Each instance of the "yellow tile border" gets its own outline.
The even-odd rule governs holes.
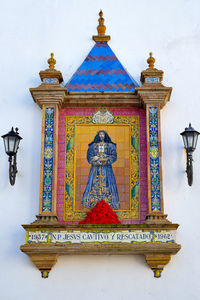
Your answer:
[[[66,153],[65,157],[65,200],[64,198],[65,204],[65,213],[64,217],[65,221],[78,221],[83,219],[87,210],[81,211],[74,211],[74,196],[75,192],[74,187],[75,166],[74,159],[74,152],[73,154],[74,149],[70,148]],[[112,124],[92,124],[92,116],[67,116],[66,129],[66,148],[71,138],[74,137],[75,125],[87,125],[91,124],[92,126],[99,125],[111,126],[115,125],[128,125],[132,126],[130,130],[133,130],[133,123],[132,125],[133,120],[137,122],[137,134],[135,134],[139,149],[137,157],[138,165],[137,169],[138,175],[138,182],[140,182],[140,164],[139,166],[140,158],[140,131],[139,116],[115,116],[115,122]],[[135,197],[135,201],[132,201],[131,209],[129,211],[125,210],[121,211],[116,211],[121,220],[140,220],[140,186]],[[69,168],[66,168],[67,160],[71,164],[73,159],[73,174],[69,172]],[[138,208],[134,211],[134,206]],[[133,161],[132,159],[130,165],[132,165]]]

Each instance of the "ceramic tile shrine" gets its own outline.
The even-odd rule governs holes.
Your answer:
[[[39,212],[36,221],[28,225],[22,225],[26,231],[26,244],[21,246],[21,251],[27,254],[35,265],[41,272],[43,278],[47,278],[59,255],[76,254],[142,254],[153,271],[155,277],[160,277],[164,266],[169,262],[171,255],[175,254],[180,250],[180,246],[175,241],[175,235],[178,224],[172,224],[164,213],[162,186],[160,111],[169,100],[172,88],[162,85],[163,71],[154,68],[155,60],[151,53],[147,60],[148,68],[141,72],[141,86],[130,76],[115,55],[108,44],[111,36],[105,35],[104,15],[101,11],[97,30],[99,35],[93,36],[94,46],[84,61],[66,85],[59,84],[63,81],[61,72],[55,69],[56,62],[53,53],[48,61],[49,68],[40,72],[41,83],[39,87],[30,89],[33,99],[42,108],[41,163]]]

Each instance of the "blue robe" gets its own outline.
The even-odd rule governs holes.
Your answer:
[[[112,143],[104,143],[104,154],[108,159],[105,165],[97,165],[97,163],[92,160],[94,156],[99,156],[99,147],[98,143],[94,143],[89,146],[87,153],[87,159],[91,166],[87,184],[85,191],[83,195],[82,202],[83,206],[90,208],[95,206],[97,202],[103,200],[109,204],[112,209],[119,209],[120,207],[118,193],[115,179],[114,174],[112,168],[112,164],[117,160],[116,145]]]

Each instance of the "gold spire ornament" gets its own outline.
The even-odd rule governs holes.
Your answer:
[[[93,36],[93,40],[96,42],[108,42],[110,40],[110,36],[109,35],[105,35],[106,30],[106,26],[104,25],[104,21],[103,14],[102,10],[100,10],[99,15],[99,20],[98,18],[99,26],[98,24],[97,29],[98,34],[97,36]]]
[[[104,24],[104,21],[103,14],[102,10],[100,10],[99,15],[100,18],[98,19],[99,25],[97,27],[98,35],[105,35],[106,27]]]
[[[147,69],[142,71],[141,74],[141,82],[146,85],[146,84],[150,85],[149,84],[153,85],[157,84],[161,84],[163,79],[163,71],[161,70],[156,69],[154,66],[156,60],[155,59],[152,55],[153,55],[151,51],[149,54],[148,60],[147,58],[148,67]]]
[[[148,65],[149,63],[149,68],[154,68],[155,59],[156,58],[152,57],[152,52],[149,53],[149,58],[147,60]]]
[[[49,54],[52,56],[47,60],[49,61],[47,61],[49,65],[49,69],[54,69],[55,68],[56,60],[54,58],[54,53]]]
[[[53,84],[51,83],[57,84],[61,83],[63,80],[62,73],[59,71],[55,69],[56,59],[54,57],[54,53],[52,53],[51,52],[50,57],[47,61],[49,65],[49,68],[45,70],[39,72],[42,83],[49,84]]]

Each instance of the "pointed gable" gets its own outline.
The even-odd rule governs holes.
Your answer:
[[[97,28],[98,35],[92,37],[96,43],[82,64],[72,77],[71,79],[65,86],[69,92],[76,91],[82,92],[97,91],[111,91],[115,92],[118,91],[133,92],[138,84],[127,72],[119,61],[116,56],[107,43],[110,39],[110,35],[105,35],[106,30],[106,26],[104,24],[103,11],[102,13],[102,9],[99,13],[99,18],[98,20],[99,24]]]
[[[136,86],[138,86],[137,82],[130,76],[119,61],[114,53],[106,42],[96,42],[96,43],[82,64],[75,73],[71,79],[66,85],[67,91],[134,91]]]

